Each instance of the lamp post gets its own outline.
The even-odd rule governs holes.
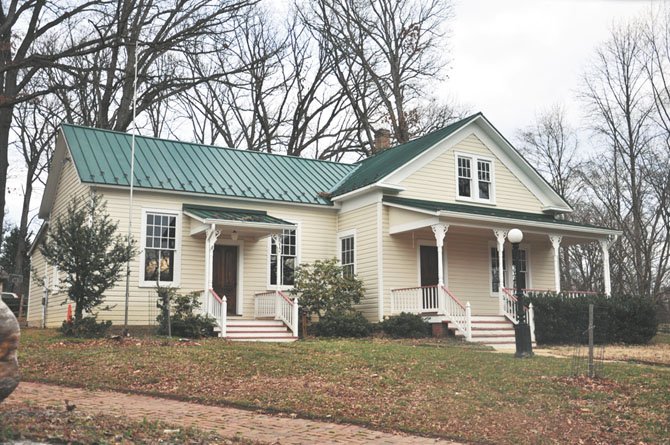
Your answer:
[[[515,338],[516,350],[515,357],[520,358],[533,356],[530,331],[530,327],[526,319],[525,309],[523,300],[524,296],[520,281],[520,272],[521,261],[519,249],[519,245],[523,239],[523,233],[518,229],[511,229],[508,234],[508,239],[512,245],[512,251],[514,270],[514,280],[515,294],[517,301],[517,323],[515,326]]]

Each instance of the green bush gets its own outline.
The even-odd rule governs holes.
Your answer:
[[[201,302],[197,293],[186,295],[177,294],[174,289],[164,288],[158,288],[159,298],[157,302],[157,307],[161,310],[157,318],[159,335],[169,335],[166,301],[170,303],[170,321],[171,335],[180,337],[195,338],[208,337],[215,336],[214,328],[216,325],[215,320],[209,316],[200,313]]]
[[[67,337],[84,338],[100,338],[105,337],[112,325],[112,321],[106,321],[98,322],[96,316],[87,316],[79,320],[63,321],[60,331]]]
[[[366,337],[372,334],[373,330],[373,326],[360,312],[354,311],[331,311],[321,318],[314,325],[314,332],[316,336],[327,337],[356,337],[354,338]]]
[[[385,334],[394,338],[421,338],[428,337],[432,335],[431,327],[429,323],[423,319],[420,315],[412,314],[404,312],[396,316],[391,316],[380,323],[380,327]]]
[[[599,344],[617,343],[634,344],[648,343],[656,334],[658,327],[654,305],[651,299],[637,296],[615,295],[609,297],[603,294],[571,298],[564,294],[546,293],[535,293],[528,296],[529,301],[533,303],[534,310],[536,339],[538,344],[551,344],[584,343],[588,340],[588,304],[594,304],[594,341]]]

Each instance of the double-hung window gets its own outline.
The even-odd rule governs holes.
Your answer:
[[[295,229],[284,229],[280,237],[281,245],[280,253],[278,256],[277,248],[277,244],[271,239],[270,258],[270,283],[273,287],[277,285],[277,267],[278,261],[282,265],[281,274],[281,282],[282,286],[294,286],[294,276],[297,259],[297,234]]]
[[[352,277],[356,274],[355,265],[355,234],[350,232],[339,234],[339,243],[340,261],[344,277]]]
[[[493,164],[491,160],[468,154],[457,154],[457,198],[480,202],[491,203],[494,201],[493,190]]]
[[[177,241],[177,223],[178,215],[174,213],[151,212],[147,211],[145,214],[144,225],[144,248],[142,277],[145,284],[154,283],[159,281],[163,284],[172,284],[176,281],[176,273],[175,269],[176,265]]]

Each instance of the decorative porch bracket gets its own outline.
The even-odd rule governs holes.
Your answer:
[[[605,292],[607,295],[611,295],[611,288],[610,265],[609,250],[612,244],[616,241],[617,237],[616,235],[599,240],[601,247],[602,251],[603,263],[603,273]]]
[[[499,296],[499,315],[504,315],[504,305],[502,288],[504,287],[504,273],[503,266],[504,244],[507,237],[508,231],[505,229],[493,229],[494,236],[496,237],[497,242],[498,264],[499,286],[498,290]]]
[[[439,223],[431,225],[431,228],[434,234],[436,241],[438,260],[438,286],[444,286],[443,249],[445,236],[448,230],[449,226],[448,224]]]
[[[553,247],[554,259],[555,290],[559,294],[561,291],[560,272],[560,245],[562,240],[562,236],[558,235],[549,235],[549,239]]]

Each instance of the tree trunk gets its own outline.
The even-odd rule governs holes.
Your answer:
[[[14,274],[18,274],[23,276],[23,279],[22,285],[17,289],[12,290],[16,293],[23,295],[28,283],[27,284],[28,279],[23,275],[24,261],[26,249],[26,242],[28,226],[28,218],[33,186],[33,180],[35,169],[31,166],[30,166],[26,176],[26,181],[19,230],[19,238],[17,241],[17,245],[16,254],[14,260]]]
[[[13,112],[13,106],[3,106],[0,102],[0,231],[4,226],[4,213],[5,209],[8,165],[8,156],[9,142]],[[1,102],[3,98],[0,97]]]

